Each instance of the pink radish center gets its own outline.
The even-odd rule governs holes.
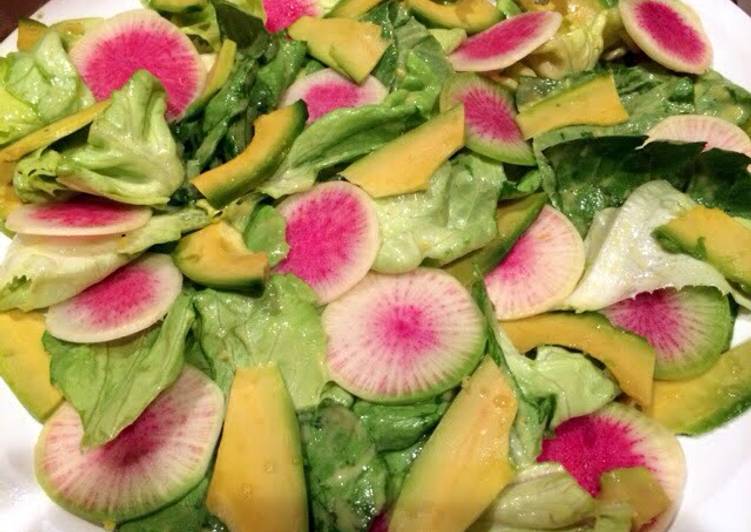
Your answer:
[[[406,304],[402,305],[388,305],[374,316],[374,332],[385,350],[393,354],[402,367],[409,367],[412,361],[421,357],[426,353],[436,348],[439,341],[434,321],[424,310],[414,305]]]
[[[521,139],[521,134],[508,106],[504,101],[482,89],[470,89],[460,97],[464,104],[467,124],[480,135],[506,141],[514,141]]]
[[[318,13],[314,2],[310,0],[263,0],[263,6],[266,19],[265,28],[271,32],[277,32],[286,28],[304,15],[316,16]]]
[[[187,420],[183,417],[176,416],[172,405],[162,402],[157,413],[152,407],[148,407],[132,424],[128,426],[113,440],[107,443],[93,459],[115,469],[126,469],[142,461],[150,461],[150,454],[155,450],[159,449],[161,441],[165,433],[174,430]]]
[[[609,319],[616,325],[646,338],[648,342],[660,352],[662,358],[673,358],[680,353],[683,347],[680,341],[680,331],[685,329],[683,311],[674,289],[662,289],[654,292],[637,294],[634,298],[620,302],[612,306],[606,313]]]
[[[636,16],[639,23],[659,45],[672,53],[689,61],[700,61],[706,52],[705,45],[695,29],[687,23],[680,14],[670,7],[661,2],[649,0],[636,5]]]
[[[357,86],[344,81],[313,86],[306,93],[304,100],[307,105],[309,117],[307,121],[311,122],[332,111],[339,108],[350,107],[356,106],[360,101],[360,96]]]
[[[525,279],[531,275],[537,259],[536,253],[535,238],[527,232],[520,237],[500,264],[487,277],[487,282],[498,281],[505,284],[518,281]]]
[[[167,114],[171,117],[178,116],[187,106],[194,96],[196,88],[194,58],[185,53],[185,42],[170,32],[161,32],[146,28],[127,27],[122,31],[98,43],[83,65],[82,75],[97,100],[105,100],[115,90],[123,86],[138,69],[145,69],[160,80],[167,94]]]
[[[358,251],[361,236],[367,229],[366,215],[358,199],[346,192],[338,190],[331,191],[301,200],[287,218],[286,239],[290,247],[288,255],[277,267],[279,272],[293,273],[313,286],[333,280],[340,274],[342,267],[351,261],[353,253]]]
[[[577,481],[585,489],[595,497],[600,491],[599,479],[602,474],[613,469],[641,466],[649,467],[644,456],[634,451],[635,446],[640,441],[632,436],[630,426],[620,423],[613,419],[595,414],[571,419],[560,425],[555,431],[555,437],[543,441],[542,452],[538,458],[538,462],[552,461],[560,463]]]
[[[537,35],[547,15],[542,11],[515,16],[467,40],[459,49],[458,53],[471,58],[479,59],[498,56],[513,51],[530,40]]]
[[[105,327],[127,322],[133,316],[137,315],[153,303],[153,295],[157,288],[158,281],[151,270],[137,265],[132,265],[121,268],[103,280],[76,296],[70,312],[74,313],[85,312],[89,317],[91,325]]]
[[[91,198],[93,199],[76,199],[63,203],[52,203],[38,207],[30,215],[30,219],[72,227],[91,227],[115,224],[127,219],[130,214],[130,210],[128,206],[109,201]]]

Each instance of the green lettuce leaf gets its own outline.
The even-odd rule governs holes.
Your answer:
[[[573,353],[561,348],[549,346],[543,346],[537,349],[537,355],[534,360],[521,356],[507,356],[506,360],[519,385],[527,396],[540,398],[551,397],[555,398],[555,408],[550,424],[550,429],[571,418],[586,415],[595,411],[615,399],[620,393],[619,387],[581,353]]]
[[[556,530],[581,524],[592,518],[597,510],[595,501],[560,464],[550,462],[533,465],[521,471],[514,481],[502,491],[498,497],[471,528],[469,532],[487,532],[505,529]]]
[[[251,251],[260,252],[265,252],[268,258],[270,266],[274,266],[286,257],[289,250],[285,237],[286,231],[286,221],[273,206],[263,205],[253,214],[244,231],[244,240],[246,245]]]
[[[313,292],[303,282],[291,275],[283,276],[275,275],[269,281],[262,296],[257,298],[233,293],[205,290],[195,295],[195,305],[199,318],[196,336],[220,387],[228,391],[234,367],[258,365],[274,361],[281,371],[293,402],[298,410],[318,404],[321,393],[328,379],[325,363],[325,337]]]
[[[444,265],[486,244],[496,236],[497,230],[495,215],[498,197],[506,178],[502,166],[482,159],[474,155],[463,155],[440,168],[432,177],[428,191],[375,200],[376,210],[380,222],[382,243],[374,265],[375,270],[386,273],[401,273],[413,270],[426,259],[430,259],[431,264]]]
[[[221,46],[221,36],[215,8],[213,2],[206,2],[204,5],[197,9],[186,10],[179,13],[169,14],[165,14],[173,24],[179,27],[182,32],[186,34],[201,52],[217,52]]]
[[[378,451],[399,451],[412,446],[435,427],[449,406],[451,398],[451,394],[436,397],[430,401],[405,405],[389,405],[372,403],[365,401],[357,401],[352,408],[353,412],[357,415],[366,428]]]
[[[697,79],[694,88],[695,113],[716,116],[740,126],[748,123],[751,118],[751,93],[745,89],[731,82],[715,71],[710,71]]]
[[[427,440],[427,435],[409,447],[401,450],[382,453],[381,455],[387,467],[389,474],[387,484],[387,499],[391,505],[397,500],[404,482],[412,464],[422,450]]]
[[[155,215],[142,227],[126,234],[118,241],[117,249],[119,253],[134,255],[142,252],[153,246],[176,241],[180,239],[182,235],[205,227],[211,222],[211,217],[205,209],[193,206],[189,206],[181,209],[171,210],[164,213]]]
[[[650,292],[661,288],[672,287],[679,289],[685,286],[714,286],[725,295],[733,290],[723,276],[712,266],[687,255],[670,253],[664,250],[652,235],[655,229],[697,204],[688,196],[678,191],[665,181],[649,181],[635,190],[620,209],[605,209],[597,214],[585,242],[587,257],[585,271],[578,286],[565,302],[565,306],[581,311],[598,310],[642,292]],[[748,304],[740,296],[734,294],[740,304]]]
[[[75,112],[93,103],[93,97],[79,77],[75,68],[68,58],[59,35],[55,32],[47,32],[29,52],[15,52],[0,60],[0,145],[7,143],[41,127]]]
[[[41,148],[19,160],[15,167],[13,177],[13,186],[17,195],[25,203],[36,203],[63,199],[71,193],[69,189],[57,181],[57,173],[62,156],[58,151]]]
[[[50,373],[52,383],[60,389],[65,397],[80,414],[84,430],[82,446],[87,447],[99,446],[115,438],[123,429],[134,421],[155,398],[162,391],[175,381],[182,369],[185,340],[195,317],[190,294],[184,293],[177,298],[163,322],[145,331],[123,339],[99,344],[77,344],[63,341],[46,334],[43,338],[45,349],[51,354]]]
[[[382,104],[335,110],[308,126],[292,145],[289,153],[277,171],[259,190],[275,198],[309,189],[320,174],[367,154],[400,135],[432,114],[444,82],[453,71],[438,42],[423,25],[411,18],[398,17],[400,26],[394,29],[395,45],[391,58],[387,55],[381,62],[389,71],[376,69],[375,75],[394,90]]]
[[[747,170],[751,162],[751,158],[743,154],[713,149],[700,154],[687,191],[689,195],[700,203],[708,207],[719,208],[734,216],[751,219],[751,173]]]
[[[112,103],[90,126],[87,144],[65,150],[58,169],[58,180],[70,188],[103,196],[126,203],[145,205],[165,204],[183,182],[184,169],[171,133],[164,116],[166,106],[165,93],[158,81],[148,71],[140,70],[120,89],[112,94]]]
[[[25,311],[47,307],[72,297],[88,287],[103,279],[120,267],[127,263],[133,257],[117,252],[117,238],[84,238],[80,239],[35,237],[26,235],[15,237],[8,249],[0,271],[0,311],[16,308]]]
[[[385,506],[388,471],[383,459],[379,455],[365,428],[356,415],[346,408],[336,405],[323,405],[314,411],[301,414],[301,435],[312,518],[311,529],[316,530],[335,530],[345,532],[358,532],[367,530],[371,521]]]

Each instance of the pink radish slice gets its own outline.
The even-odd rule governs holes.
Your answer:
[[[105,100],[115,90],[120,88],[138,69],[145,69],[161,81],[167,94],[167,117],[171,120],[177,119],[200,94],[205,84],[206,72],[199,55],[189,38],[171,23],[153,11],[144,9],[125,12],[105,21],[84,35],[75,45],[70,53],[71,59],[85,82],[97,100]]]
[[[99,236],[123,233],[140,228],[148,222],[152,213],[151,209],[122,204],[106,199],[82,195],[65,202],[25,205],[12,211],[6,221],[6,227],[14,233],[44,236]]]
[[[457,280],[442,270],[422,268],[400,275],[370,274],[354,288],[323,311],[323,325],[328,337],[328,365],[333,381],[358,397],[381,402],[404,402],[435,395],[453,387],[474,368],[483,353],[485,337],[482,315],[469,294]]]
[[[515,120],[516,113],[512,97],[499,85],[472,73],[462,73],[455,76],[445,84],[440,101],[441,110],[445,111],[459,104],[464,105],[466,146],[477,153],[504,162],[522,165],[536,165],[534,155],[530,146],[524,139],[519,127]]]
[[[293,83],[282,98],[282,106],[290,105],[299,100],[303,100],[306,104],[308,112],[308,123],[312,122],[335,109],[380,103],[389,92],[375,77],[369,76],[362,85],[358,85],[331,69],[324,69],[299,79]]]
[[[566,216],[550,206],[545,206],[536,220],[520,237],[499,265],[484,278],[490,299],[494,305],[498,319],[503,320],[519,319],[551,310],[560,305],[576,286],[584,270],[585,258],[584,244],[577,230]]]
[[[222,424],[224,408],[224,397],[220,389],[199,370],[186,365],[177,381],[155,399],[137,419],[113,440],[98,448],[82,450],[83,427],[79,415],[70,404],[64,403],[46,423],[37,443],[35,451],[35,472],[40,485],[53,500],[70,512],[94,522],[119,522],[147,514],[181,497],[198,483],[208,468]]]
[[[46,316],[47,330],[54,336],[66,341],[84,343],[106,342],[133,334],[151,326],[165,315],[182,289],[182,275],[168,255],[148,254],[121,268],[103,280],[70,299],[51,307]]]
[[[700,375],[710,368],[727,348],[732,334],[734,320],[727,297],[714,287],[686,287],[681,290],[669,288],[639,294],[632,298],[617,303],[601,311],[613,324],[643,337],[654,347],[656,354],[655,378],[663,380],[682,380]]]
[[[262,0],[265,18],[265,28],[270,32],[275,33],[287,28],[300,18],[305,15],[317,17],[324,15],[323,11],[316,0]]]
[[[741,153],[751,157],[751,138],[739,127],[732,123],[717,117],[701,115],[677,115],[668,117],[657,124],[647,133],[649,142],[661,140],[669,140],[689,143],[696,142],[704,142],[706,151],[714,148]]]
[[[334,300],[355,285],[365,276],[375,260],[380,244],[379,224],[372,199],[359,188],[344,182],[329,182],[316,186],[307,192],[291,196],[280,204],[278,210],[286,220],[286,239],[290,248],[287,256],[276,268],[277,273],[292,273],[310,285],[321,303],[327,303]]]
[[[554,11],[537,11],[523,14],[509,18],[466,40],[449,56],[449,60],[457,71],[471,71],[480,72],[497,70],[505,68],[524,58],[554,36],[562,22],[562,16]]]
[[[712,59],[712,51],[710,42],[704,31],[699,18],[691,8],[678,0],[624,0],[618,3],[622,21],[629,36],[650,58],[664,66],[675,71],[699,74],[704,72],[708,69]]]
[[[613,469],[643,466],[651,471],[673,504],[672,508],[650,525],[649,530],[664,530],[675,512],[680,501],[686,475],[684,454],[678,441],[672,433],[660,424],[634,409],[618,403],[612,403],[590,415],[570,419],[557,427],[553,438],[544,440],[542,451],[537,462],[553,461],[562,464],[584,489],[595,497],[600,491],[600,475]]]

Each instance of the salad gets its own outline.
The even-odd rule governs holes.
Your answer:
[[[11,243],[0,267],[0,375],[43,429],[33,451],[35,476],[48,496],[68,512],[120,532],[189,531],[499,532],[667,530],[679,509],[687,471],[678,435],[697,436],[718,428],[751,407],[751,342],[730,348],[735,321],[751,304],[751,94],[711,69],[712,49],[698,16],[679,0],[459,0],[448,4],[425,0],[145,0],[143,8],[103,18],[19,22],[17,51],[0,58],[0,218]]]

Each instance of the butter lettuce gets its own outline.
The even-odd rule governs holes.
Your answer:
[[[246,247],[252,251],[265,252],[271,266],[275,266],[288,255],[289,247],[285,239],[286,231],[286,221],[276,209],[269,205],[261,205],[253,214],[243,232]]]
[[[48,238],[28,236],[16,236],[9,247],[3,263],[0,267],[0,311],[16,308],[25,311],[41,308],[66,300],[106,277],[111,273],[128,262],[132,257],[117,252],[117,242],[115,238]]]
[[[532,465],[522,470],[513,482],[502,491],[498,497],[470,529],[470,532],[488,532],[500,530],[522,529],[527,530],[558,530],[584,523],[596,514],[596,502],[560,464],[549,462]]]
[[[694,200],[674,188],[666,180],[649,181],[635,190],[621,208],[601,210],[596,216],[585,242],[587,255],[585,271],[578,286],[565,302],[565,306],[580,311],[598,310],[642,292],[647,292],[668,287],[679,289],[685,286],[714,286],[725,295],[733,290],[722,275],[710,265],[684,254],[675,254],[665,251],[652,235],[655,229],[697,204]],[[746,307],[749,301],[735,293],[736,301]]]
[[[6,58],[0,58],[0,145],[13,141],[32,131],[75,112],[93,103],[93,97],[81,80],[75,68],[67,56],[59,35],[55,32],[47,32],[30,51],[10,53]]]
[[[388,473],[385,462],[378,454],[368,432],[355,414],[342,406],[326,404],[313,411],[300,415],[301,435],[312,520],[311,529],[350,532],[367,531],[372,519],[385,507]]]
[[[401,273],[413,270],[427,258],[432,264],[443,265],[485,245],[497,235],[495,216],[497,201],[506,178],[502,166],[473,155],[464,155],[441,167],[432,177],[427,191],[375,200],[376,210],[380,222],[382,243],[373,268],[383,273]]]
[[[22,198],[37,201],[59,194],[61,187],[110,198],[124,203],[143,205],[165,205],[184,180],[185,172],[164,114],[166,107],[166,94],[157,79],[143,69],[135,73],[123,87],[112,94],[110,106],[93,120],[85,142],[73,140],[60,151],[50,149],[33,153],[20,161],[14,179],[14,184]]]
[[[163,244],[179,240],[182,235],[202,228],[209,224],[212,218],[206,210],[192,205],[181,209],[171,209],[163,213],[153,215],[144,226],[122,236],[117,243],[117,251],[124,254],[133,255],[140,253],[155,245]]]
[[[196,336],[200,344],[205,367],[210,376],[226,391],[231,383],[235,367],[256,365],[274,362],[278,365],[297,410],[317,405],[328,378],[325,362],[326,341],[319,313],[315,305],[316,298],[308,286],[293,276],[276,276],[270,279],[261,297],[209,290],[200,291],[193,299],[199,318],[196,328]]]
[[[177,299],[163,322],[145,331],[123,339],[105,343],[87,345],[66,342],[45,334],[43,341],[45,348],[51,355],[50,372],[52,383],[60,389],[65,397],[79,413],[84,429],[82,447],[96,447],[111,440],[136,419],[158,394],[176,380],[183,366],[185,341],[195,316],[191,302],[191,294],[183,293]]]

